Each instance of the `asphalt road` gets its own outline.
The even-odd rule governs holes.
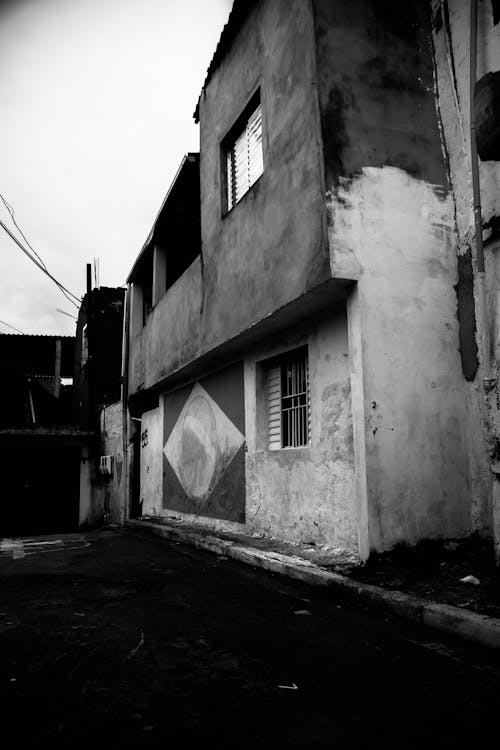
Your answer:
[[[15,543],[4,540],[0,547],[0,698],[2,710],[2,741],[70,747],[107,743],[108,747],[329,748],[483,747],[495,737],[500,681],[500,659],[496,653],[408,625],[340,598],[336,593],[299,584],[212,555],[152,537],[113,531],[101,531],[83,535],[34,538]]]

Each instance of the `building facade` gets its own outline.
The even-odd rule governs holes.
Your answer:
[[[460,308],[464,280],[462,260],[471,230],[470,192],[463,160],[452,141],[461,132],[447,82],[449,55],[442,31],[450,28],[460,51],[462,3],[316,0],[260,0],[250,3],[236,1],[212,59],[194,117],[200,124],[200,156],[191,153],[184,160],[130,276],[127,334],[127,439],[135,456],[128,455],[128,493],[125,504],[133,515],[191,519],[216,528],[239,529],[292,542],[336,547],[366,559],[371,552],[426,538],[450,538],[492,531],[494,512],[483,387],[468,376],[464,317]],[[492,6],[483,1],[481,15],[492,45],[499,27],[485,19]],[[493,51],[485,59],[484,71],[497,68]],[[496,226],[489,205],[484,217],[493,233]],[[496,165],[483,174],[493,187]],[[475,300],[474,271],[471,265],[470,299]]]

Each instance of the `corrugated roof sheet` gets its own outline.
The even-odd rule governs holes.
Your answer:
[[[8,333],[0,332],[0,336],[16,337],[33,338],[51,338],[55,340],[62,339],[74,339],[74,336],[58,334],[36,334],[14,333]]]

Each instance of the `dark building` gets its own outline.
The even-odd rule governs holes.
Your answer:
[[[115,457],[114,466],[109,461],[104,472],[101,460],[106,453],[104,442],[109,431],[109,420],[105,418],[106,407],[111,407],[113,414],[121,415],[120,401],[122,381],[122,350],[125,289],[102,287],[90,290],[83,299],[77,322],[74,368],[74,388],[75,410],[79,427],[93,431],[88,448],[89,480],[91,488],[85,523],[95,525],[107,520],[117,520],[110,512],[110,487],[116,475],[121,477],[121,460]]]
[[[75,397],[77,418],[79,426],[96,428],[98,424],[99,412],[102,407],[120,400],[122,358],[123,312],[125,289],[101,287],[95,288],[84,296],[78,317],[76,332],[74,368]]]
[[[86,479],[85,452],[89,437],[89,432],[81,429],[76,424],[73,394],[73,378],[75,337],[0,334],[0,464],[3,480],[3,491],[1,497],[0,536],[71,531],[78,529],[88,493]]]

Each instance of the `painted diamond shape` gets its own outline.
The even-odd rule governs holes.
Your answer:
[[[186,494],[201,506],[205,505],[217,483],[243,443],[245,438],[201,385],[196,383],[182,410],[166,443],[163,450],[166,457],[176,474]]]

